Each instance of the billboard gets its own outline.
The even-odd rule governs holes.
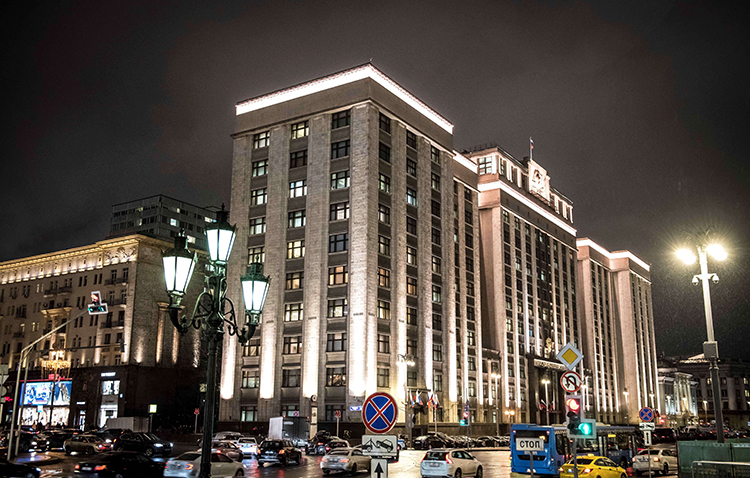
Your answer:
[[[23,392],[23,405],[29,405],[33,406],[44,405],[50,405],[52,398],[52,382],[29,382],[24,385]]]
[[[71,391],[72,385],[72,381],[60,381],[55,384],[53,403],[54,406],[69,406],[70,404]]]

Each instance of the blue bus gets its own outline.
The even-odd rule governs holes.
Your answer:
[[[572,457],[572,448],[567,435],[567,428],[563,426],[541,426],[533,424],[518,424],[511,427],[510,445],[511,457],[511,471],[515,473],[530,473],[531,457],[527,452],[519,452],[515,445],[517,438],[540,438],[544,440],[544,451],[535,453],[533,466],[535,474],[546,475],[559,475],[559,467]],[[624,468],[631,466],[633,457],[637,452],[637,435],[635,427],[620,426],[597,426],[597,439],[585,440],[579,440],[577,446],[577,455],[593,454],[597,456],[606,456]]]

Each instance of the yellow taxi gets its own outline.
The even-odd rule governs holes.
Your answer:
[[[579,477],[596,478],[627,478],[626,470],[620,467],[607,457],[589,455],[585,456],[580,456],[577,458],[578,472]],[[560,473],[560,478],[573,478],[573,460],[571,459],[559,469]]]

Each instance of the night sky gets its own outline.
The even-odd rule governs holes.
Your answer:
[[[25,11],[5,12],[6,36],[3,71],[4,99],[0,255],[1,261],[93,243],[107,234],[111,204],[162,193],[200,205],[229,204],[234,106],[239,101],[370,61],[453,123],[456,150],[493,140],[519,159],[528,154],[528,136],[535,138],[534,159],[549,171],[553,185],[572,200],[579,237],[590,237],[608,250],[628,249],[652,265],[653,296],[658,350],[669,355],[699,353],[706,333],[701,290],[690,283],[699,266],[685,266],[672,255],[686,233],[711,228],[730,252],[727,261],[708,264],[722,281],[711,289],[720,355],[750,359],[750,278],[748,138],[750,130],[750,56],[743,2],[697,2],[345,1],[302,0],[247,2],[24,2]]]

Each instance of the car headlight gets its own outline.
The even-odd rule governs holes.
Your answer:
[[[161,447],[164,445],[160,443],[155,443],[154,446],[157,447]]]
[[[173,447],[174,446],[172,442],[169,443],[170,447]]]

